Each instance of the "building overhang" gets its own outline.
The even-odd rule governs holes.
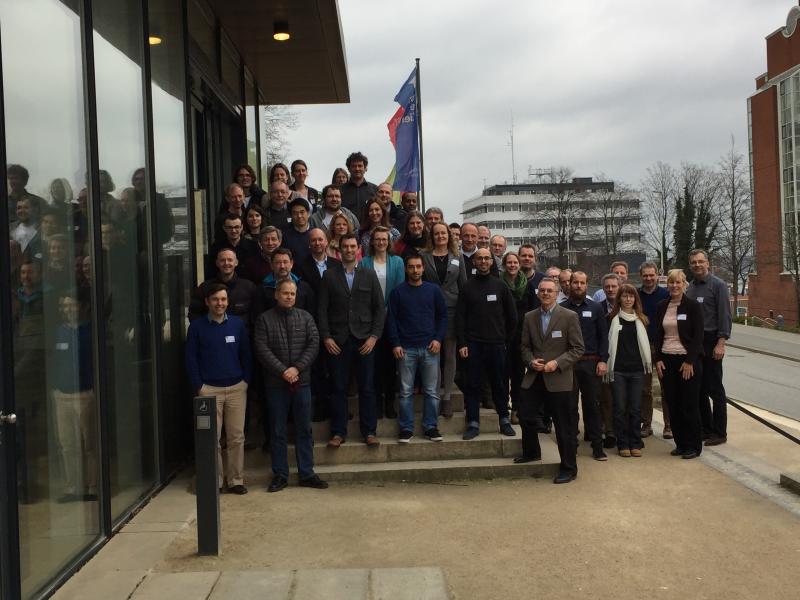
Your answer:
[[[264,102],[271,105],[292,104],[346,103],[350,100],[345,48],[337,0],[279,0],[275,1],[233,0],[210,0],[211,5],[223,29],[228,35],[254,76],[265,97]],[[291,37],[288,41],[278,42],[273,39],[273,26],[276,21],[288,22]]]

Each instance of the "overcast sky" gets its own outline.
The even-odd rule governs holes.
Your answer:
[[[677,165],[684,160],[713,164],[727,149],[732,134],[741,152],[747,149],[746,98],[754,92],[754,78],[766,70],[765,36],[782,26],[794,2],[787,0],[530,0],[435,2],[428,0],[408,0],[400,4],[362,0],[341,0],[339,5],[347,57],[351,104],[299,106],[300,127],[291,134],[290,158],[302,157],[309,163],[311,185],[322,187],[351,150],[361,150],[370,158],[368,180],[378,183],[388,175],[395,159],[385,126],[397,107],[392,99],[420,57],[426,203],[443,207],[448,220],[458,220],[462,201],[481,194],[482,186],[512,181],[509,132],[513,110],[517,179],[524,181],[529,167],[571,166],[580,177],[604,172],[611,178],[637,185],[648,166],[659,160]]]

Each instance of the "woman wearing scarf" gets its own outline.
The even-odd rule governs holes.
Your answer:
[[[439,387],[443,387],[440,405],[440,414],[446,418],[451,418],[453,414],[451,397],[457,365],[455,327],[455,313],[459,292],[467,282],[465,266],[457,244],[446,223],[435,223],[431,229],[430,242],[421,254],[424,268],[423,279],[440,286],[444,296],[447,309],[447,325],[441,357],[443,364],[443,379]]]
[[[610,315],[608,372],[603,378],[612,385],[614,427],[616,435],[619,455],[623,457],[641,457],[643,445],[641,437],[641,395],[645,372],[652,372],[650,346],[646,329],[648,319],[643,313],[641,300],[635,287],[629,284],[623,284],[618,291],[615,305]]]
[[[529,297],[527,293],[528,279],[520,270],[520,261],[517,253],[510,251],[503,258],[502,263],[504,270],[500,275],[501,280],[509,287],[513,297],[517,312],[517,327],[511,342],[507,348],[506,369],[507,389],[510,384],[510,394],[512,410],[511,417],[511,423],[518,423],[515,407],[519,405],[521,394],[521,384],[525,369],[521,354],[521,336],[525,313],[529,310]]]
[[[399,256],[404,260],[409,255],[419,255],[421,251],[425,248],[428,239],[424,216],[418,211],[412,210],[408,212],[405,232],[395,244],[393,249],[395,255]]]

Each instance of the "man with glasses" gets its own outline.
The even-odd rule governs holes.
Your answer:
[[[220,250],[225,249],[229,249],[233,250],[236,256],[238,264],[241,265],[250,257],[258,254],[259,248],[257,243],[242,236],[243,229],[242,218],[236,215],[228,214],[223,219],[223,225],[224,237],[214,242],[209,250],[206,271],[206,279],[213,277],[216,270],[216,258]]]
[[[489,249],[479,247],[473,256],[476,273],[461,290],[456,307],[455,324],[458,354],[467,364],[466,408],[467,425],[462,439],[471,440],[480,434],[479,414],[481,401],[481,386],[483,373],[487,373],[491,388],[493,402],[498,415],[500,432],[508,436],[517,435],[509,420],[508,391],[504,384],[506,345],[511,342],[517,321],[515,304],[509,288],[504,282],[490,274],[494,261]]]
[[[573,394],[573,366],[584,353],[584,345],[577,313],[555,304],[559,287],[557,280],[545,277],[539,284],[538,293],[541,304],[539,308],[526,314],[523,325],[521,345],[522,357],[527,369],[521,387],[528,392],[518,410],[523,436],[523,454],[515,462],[529,462],[541,459],[541,451],[537,433],[532,424],[532,417],[537,413],[536,404],[544,402],[554,422],[560,458],[559,472],[553,482],[557,484],[568,483],[577,477],[577,395]]]

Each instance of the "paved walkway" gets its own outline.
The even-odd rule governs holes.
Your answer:
[[[741,325],[734,323],[730,341],[730,345],[736,347],[777,356],[787,357],[800,362],[800,334],[757,327]]]

